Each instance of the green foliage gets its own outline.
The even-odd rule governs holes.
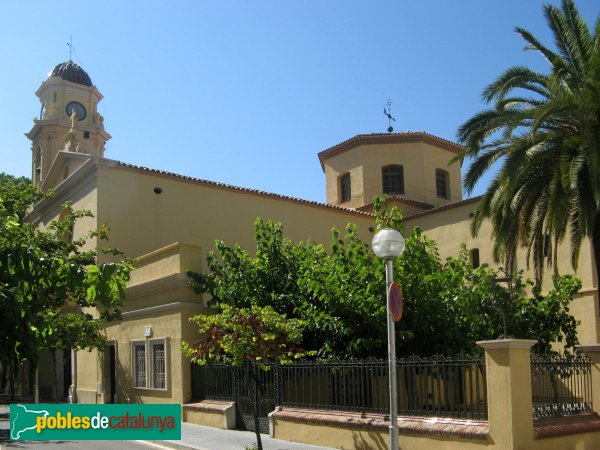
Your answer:
[[[467,120],[458,131],[458,138],[466,150],[456,159],[473,159],[464,178],[464,188],[469,193],[495,162],[501,162],[501,167],[493,177],[474,214],[472,225],[473,235],[477,234],[484,220],[489,219],[493,225],[494,256],[509,268],[515,267],[517,247],[527,248],[527,259],[533,261],[537,284],[541,283],[545,264],[552,265],[557,273],[558,245],[568,234],[571,242],[571,264],[576,269],[581,245],[585,237],[592,237],[597,270],[600,268],[600,25],[591,31],[572,0],[563,0],[561,8],[550,5],[543,6],[546,19],[558,51],[547,48],[530,33],[522,28],[515,28],[527,44],[526,50],[536,50],[550,65],[550,73],[541,73],[522,66],[510,68],[482,92],[483,101],[491,106]]]
[[[257,219],[255,226],[257,249],[254,258],[238,246],[231,247],[220,241],[216,243],[217,251],[208,254],[209,274],[189,273],[195,292],[210,294],[212,306],[240,308],[271,307],[275,312],[303,321],[306,330],[301,344],[304,349],[316,350],[320,357],[338,356],[383,357],[387,354],[387,344],[384,264],[360,238],[355,225],[348,225],[343,235],[338,229],[332,230],[329,248],[310,242],[295,243],[284,237],[282,225]],[[405,300],[404,317],[396,326],[398,354],[452,354],[477,351],[476,341],[501,337],[503,333],[503,310],[508,318],[507,325],[509,334],[514,337],[538,339],[540,349],[548,349],[551,342],[560,340],[569,349],[576,344],[576,322],[568,312],[568,304],[580,287],[579,281],[572,277],[555,277],[555,288],[545,297],[517,272],[510,294],[507,288],[493,283],[496,273],[485,265],[475,270],[470,266],[467,249],[463,248],[459,256],[440,261],[436,244],[422,234],[420,228],[414,228],[406,240],[406,250],[394,263],[395,280],[401,285]],[[401,227],[401,214],[394,208],[388,209],[384,198],[375,201],[378,225]],[[532,291],[532,296],[525,295],[528,290]]]
[[[183,353],[199,364],[204,364],[212,362],[224,362],[234,365],[242,365],[249,362],[256,362],[260,368],[262,363],[276,361],[284,364],[305,355],[305,351],[296,345],[302,341],[303,322],[297,319],[288,319],[283,315],[278,314],[270,306],[243,308],[239,309],[224,304],[221,313],[214,315],[208,315],[202,314],[189,319],[198,325],[199,329],[200,339],[193,344],[183,343]]]
[[[103,351],[107,340],[103,332],[104,327],[102,322],[94,319],[87,315],[76,313],[63,313],[51,310],[44,313],[44,320],[53,324],[51,332],[46,334],[42,347],[49,350],[60,350],[68,348],[75,351],[82,350],[89,350],[94,349]]]
[[[120,307],[124,304],[126,283],[132,268],[131,261],[126,258],[114,263],[97,263],[97,252],[120,255],[118,250],[108,248],[84,250],[89,239],[106,240],[107,229],[95,230],[76,240],[72,240],[72,229],[81,217],[91,217],[91,212],[71,210],[69,203],[63,206],[63,219],[48,223],[44,230],[38,229],[26,220],[26,210],[39,199],[51,196],[43,194],[27,185],[25,181],[3,176],[0,185],[0,358],[4,360],[15,357],[21,360],[36,360],[40,350],[47,348],[57,348],[67,342],[71,348],[99,348],[98,331],[102,325],[92,323],[91,308],[98,308],[100,320],[112,320],[120,316]],[[82,311],[80,318],[75,315],[60,317],[58,313],[67,302]],[[59,326],[79,332],[68,336],[60,331]]]

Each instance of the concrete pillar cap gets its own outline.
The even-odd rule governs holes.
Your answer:
[[[486,350],[501,349],[529,349],[538,342],[536,340],[514,339],[502,339],[498,340],[477,341],[476,344]]]
[[[576,345],[575,347],[579,350],[585,353],[600,353],[600,343],[589,343],[591,344],[586,344]]]

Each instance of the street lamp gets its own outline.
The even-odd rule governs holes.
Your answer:
[[[390,450],[398,450],[399,446],[399,442],[397,418],[397,391],[396,368],[395,339],[395,328],[389,298],[389,289],[393,282],[393,261],[404,252],[405,246],[405,240],[400,232],[389,228],[384,228],[375,234],[372,241],[372,248],[376,256],[385,260],[386,274],[386,293],[387,315],[388,347],[389,385],[390,411]]]

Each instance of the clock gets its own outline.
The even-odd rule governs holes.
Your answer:
[[[66,110],[67,116],[71,117],[71,115],[74,108],[77,112],[78,117],[78,121],[81,121],[85,119],[86,115],[86,110],[84,106],[80,103],[75,101],[70,101],[66,106]]]

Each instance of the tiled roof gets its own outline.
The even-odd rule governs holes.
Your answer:
[[[320,152],[318,154],[321,165],[324,171],[324,161],[333,156],[337,155],[361,144],[381,144],[411,142],[425,142],[452,152],[457,154],[462,152],[463,148],[459,145],[453,142],[422,131],[418,132],[380,133],[366,134],[358,135]]]
[[[388,195],[387,200],[394,200],[405,203],[409,204],[429,210],[435,207],[431,204],[427,203],[406,197],[398,195]],[[360,207],[359,210],[363,210],[371,207],[375,204],[372,202]]]
[[[143,172],[180,180],[196,184],[218,188],[233,191],[257,195],[274,199],[278,199],[323,208],[337,210],[346,213],[367,217],[374,217],[370,213],[342,207],[338,206],[330,205],[319,202],[278,194],[268,192],[256,189],[251,189],[223,183],[182,175],[174,173],[121,162],[118,162],[118,166],[136,171]]]
[[[419,212],[405,217],[405,219],[412,219],[431,214],[433,214],[449,209],[457,207],[476,202],[480,200],[482,196],[474,197],[453,202],[425,211]]]

